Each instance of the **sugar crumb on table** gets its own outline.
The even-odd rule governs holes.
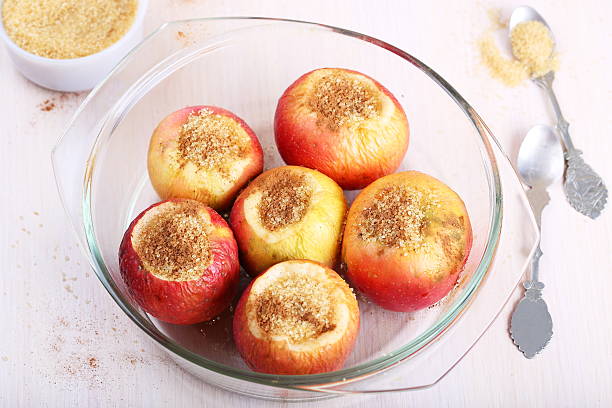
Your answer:
[[[88,92],[53,92],[50,96],[46,97],[43,101],[36,105],[39,110],[43,112],[49,112],[63,109],[66,107],[73,108],[77,106],[83,99]],[[37,212],[34,212],[34,215],[41,215]]]
[[[54,110],[56,106],[54,102],[52,100],[48,99],[46,99],[38,105],[39,109],[42,111],[48,112]]]

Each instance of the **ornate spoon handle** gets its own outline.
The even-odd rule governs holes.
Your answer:
[[[554,72],[552,71],[542,76],[534,79],[534,82],[543,89],[549,97],[557,118],[557,123],[556,128],[559,133],[565,153],[564,154],[566,165],[564,189],[568,202],[579,212],[594,219],[599,216],[607,201],[608,191],[601,178],[589,165],[584,162],[581,151],[575,148],[569,134],[569,124],[563,116],[557,99],[552,87],[554,76]]]
[[[554,78],[554,71],[551,71],[540,77],[534,79],[534,82],[544,90],[548,96],[554,109],[557,120],[556,128],[560,135],[564,150],[568,151],[575,150],[575,148],[569,134],[568,127],[569,129],[569,124],[565,119],[561,111],[559,103],[553,90],[552,85]]]
[[[532,358],[541,351],[542,351],[552,338],[553,330],[553,326],[552,319],[545,302],[542,298],[542,291],[544,284],[538,281],[539,260],[542,254],[538,246],[531,262],[532,267],[531,274],[531,280],[524,282],[525,294],[515,309],[512,315],[510,329],[510,333],[514,343],[527,358]]]
[[[510,334],[513,341],[526,358],[532,358],[548,344],[553,334],[553,324],[552,319],[542,295],[543,283],[539,281],[539,261],[542,254],[539,244],[531,260],[531,279],[523,283],[525,290],[524,296],[513,311],[510,324]],[[538,226],[541,230],[541,216],[544,208],[550,200],[550,196],[543,187],[531,187],[526,193],[533,211]]]

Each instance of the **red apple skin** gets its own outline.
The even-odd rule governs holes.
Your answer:
[[[360,75],[372,81],[381,92],[393,102],[395,109],[391,122],[384,127],[384,137],[377,131],[361,131],[357,137],[343,127],[336,131],[323,126],[318,125],[316,115],[303,113],[303,108],[299,106],[301,102],[294,94],[297,88],[302,87],[307,78],[320,69],[303,74],[282,94],[277,106],[274,121],[275,138],[278,149],[282,157],[287,164],[307,167],[318,170],[333,179],[345,190],[361,189],[377,179],[392,173],[398,169],[407,151],[409,142],[409,124],[401,105],[390,91],[371,77],[353,70],[339,69],[345,72]]]
[[[162,199],[185,198],[197,200],[219,211],[227,209],[241,189],[252,179],[262,172],[264,163],[262,147],[256,135],[246,122],[228,110],[214,106],[201,105],[182,108],[172,113],[162,120],[153,132],[148,155],[148,170],[151,182],[155,190]],[[236,179],[230,189],[223,191],[214,190],[206,188],[206,174],[197,180],[179,171],[171,170],[172,154],[176,149],[180,128],[187,122],[189,115],[204,109],[210,110],[212,113],[228,117],[234,120],[250,137],[252,150],[249,157],[250,162],[244,169],[240,177]]]
[[[158,278],[144,268],[139,256],[132,244],[132,233],[139,220],[151,209],[168,201],[180,202],[184,200],[176,199],[163,201],[152,205],[141,213],[134,219],[125,233],[120,246],[119,257],[121,274],[132,297],[147,312],[158,319],[172,324],[189,325],[211,320],[227,308],[237,292],[239,280],[238,248],[231,230],[221,216],[209,207],[202,206],[208,213],[215,232],[209,236],[213,262],[199,279],[188,281],[169,281]]]
[[[403,312],[417,311],[433,305],[449,293],[454,286],[468,258],[472,246],[473,238],[470,221],[465,206],[457,194],[437,179],[420,172],[409,171],[394,174],[380,179],[360,192],[350,209],[345,230],[343,246],[343,259],[347,267],[346,277],[357,290],[378,305],[388,310]],[[425,232],[431,235],[441,237],[441,245],[445,248],[451,227],[456,231],[462,231],[463,251],[459,259],[436,258],[436,263],[444,262],[451,266],[447,269],[441,269],[432,277],[423,266],[427,259],[423,260],[422,255],[413,255],[403,256],[401,250],[396,248],[383,248],[378,243],[365,242],[360,238],[354,227],[357,222],[357,214],[373,197],[380,188],[406,181],[420,185],[438,189],[443,199],[442,208],[437,217],[440,221],[432,222]]]
[[[349,355],[353,350],[359,329],[360,319],[357,301],[349,305],[351,316],[348,329],[343,336],[341,341],[307,353],[293,353],[288,351],[286,342],[275,342],[255,337],[249,330],[246,308],[247,301],[252,287],[256,280],[253,280],[241,296],[234,313],[233,328],[234,341],[240,354],[251,369],[258,372],[282,375],[294,375],[315,374],[333,371],[341,369]],[[285,262],[305,262],[325,266],[311,261],[299,260]],[[330,269],[339,281],[343,279]]]
[[[421,310],[434,304],[447,295],[456,283],[459,273],[463,270],[469,251],[461,262],[442,279],[437,281],[421,278],[412,272],[409,265],[396,258],[384,258],[380,256],[378,249],[371,247],[363,249],[361,253],[353,258],[352,263],[356,265],[360,265],[358,269],[353,269],[347,276],[355,288],[375,303],[385,309],[400,312],[409,312]],[[385,279],[370,278],[379,274],[384,271]]]

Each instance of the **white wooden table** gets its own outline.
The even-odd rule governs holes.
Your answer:
[[[5,52],[0,52],[0,259],[2,263],[0,286],[0,407],[33,406],[274,406],[278,405],[237,396],[208,386],[177,367],[121,313],[86,265],[62,211],[52,178],[50,150],[84,95],[64,95],[39,88],[22,78],[13,68]],[[350,398],[310,404],[314,406],[386,407],[391,406],[551,406],[612,406],[612,318],[612,212],[610,208],[594,222],[573,211],[563,200],[560,186],[554,186],[553,201],[544,216],[542,279],[546,282],[545,296],[554,319],[554,338],[543,354],[527,361],[512,344],[507,335],[508,318],[513,304],[509,304],[496,322],[468,356],[433,389],[409,393]],[[530,84],[510,90],[491,79],[479,62],[475,40],[489,24],[487,9],[499,8],[506,17],[517,3],[507,0],[470,1],[390,2],[357,1],[257,2],[248,1],[152,0],[146,30],[151,30],[165,20],[202,16],[247,15],[287,17],[317,21],[353,29],[384,39],[416,55],[438,71],[472,103],[513,157],[526,130],[535,123],[552,123],[552,114],[536,87]],[[533,4],[553,26],[563,62],[555,85],[577,145],[612,188],[612,132],[611,31],[608,18],[612,13],[610,0],[588,1],[533,0]],[[40,110],[46,100],[56,105],[50,111]]]

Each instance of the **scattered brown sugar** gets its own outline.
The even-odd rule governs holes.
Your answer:
[[[186,47],[195,44],[196,40],[196,36],[194,36],[188,31],[177,31],[176,34],[176,39],[180,42],[183,47]]]
[[[83,57],[96,53],[112,45],[125,35],[133,23],[137,9],[137,0],[47,0],[43,1],[25,0],[5,0],[2,9],[3,24],[9,37],[21,48],[29,52],[43,57],[55,59],[67,59]]]
[[[88,364],[90,368],[94,368],[92,369],[98,368],[98,360],[94,357],[90,357],[88,360]]]
[[[489,8],[488,10],[487,8],[487,13],[491,26],[492,29],[506,29],[508,26],[507,21],[502,18],[500,9],[496,8]]]
[[[390,248],[406,248],[414,250],[421,249],[425,245],[422,232],[427,223],[428,213],[440,205],[431,193],[425,193],[413,187],[407,186],[391,186],[383,189],[376,194],[372,205],[365,208],[361,211],[358,227],[358,235],[364,240],[370,242],[376,242]]]
[[[335,314],[333,306],[334,300],[328,295],[333,289],[330,284],[320,281],[304,273],[292,272],[280,278],[260,293],[255,300],[257,323],[264,332],[271,336],[287,336],[292,342],[297,343],[316,337],[335,328]]]
[[[228,165],[234,161],[245,157],[248,153],[248,147],[244,135],[239,133],[239,125],[231,118],[215,113],[208,109],[203,109],[190,114],[188,120],[182,127],[179,134],[178,147],[181,163],[191,162],[200,169],[211,170],[215,169],[225,173],[229,171]]]
[[[64,92],[62,93],[55,93],[55,95],[48,98],[37,104],[37,108],[41,111],[48,112],[60,109],[64,109],[65,106],[73,107],[79,104],[87,93],[88,92]]]
[[[479,41],[480,52],[483,64],[488,68],[491,75],[509,86],[515,86],[527,79],[541,76],[551,71],[557,71],[559,64],[558,56],[554,51],[554,42],[547,27],[539,21],[529,21],[517,25],[510,33],[513,58],[504,57],[495,41],[491,30],[487,31]]]
[[[377,116],[381,109],[381,102],[375,89],[369,84],[354,75],[339,71],[334,71],[333,73],[325,75],[317,80],[308,99],[308,105],[330,129],[336,130],[350,122],[360,121]]]
[[[554,43],[549,30],[545,25],[538,21],[528,21],[517,25],[511,32],[511,37],[512,51],[514,55],[528,70],[531,77],[538,77],[550,72],[558,69],[558,58],[554,51]]]
[[[47,112],[53,110],[56,106],[55,102],[51,100],[47,99],[40,104],[38,106],[41,111],[43,111]]]
[[[151,271],[156,276],[162,279],[178,281],[184,281],[198,279],[209,265],[211,257],[208,236],[208,226],[200,213],[198,203],[186,201],[174,204],[169,208],[164,208],[152,215],[138,230],[133,232],[133,244],[147,270]]]
[[[264,182],[261,188],[262,192],[261,200],[258,206],[258,210],[260,221],[268,230],[273,231],[301,221],[305,215],[309,206],[312,193],[312,189],[307,183],[305,175],[296,172],[289,169],[280,169],[275,171],[274,177],[268,177]]]
[[[491,76],[501,81],[509,86],[514,86],[518,85],[528,78],[528,71],[526,67],[518,61],[514,59],[505,57],[501,54],[500,50],[496,44],[492,34],[488,33],[480,39],[479,44],[481,56],[484,65],[488,67]]]

